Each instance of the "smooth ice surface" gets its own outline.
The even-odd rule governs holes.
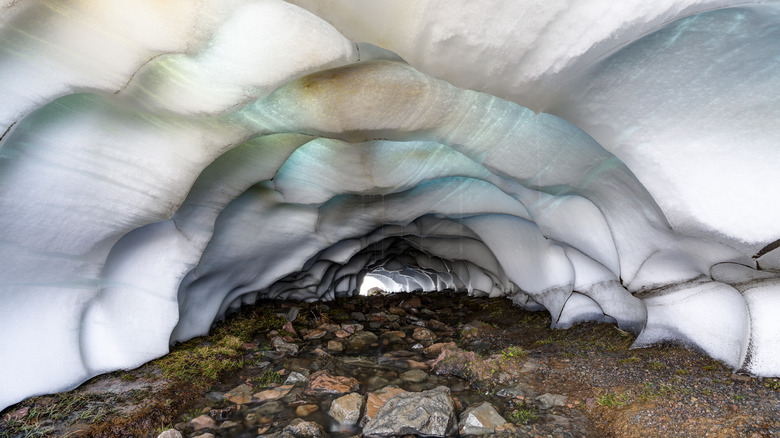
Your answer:
[[[68,389],[99,373],[136,366],[168,352],[169,344],[206,333],[216,321],[259,298],[323,300],[356,293],[369,282],[396,291],[448,289],[480,296],[511,298],[519,307],[549,311],[557,328],[588,320],[614,323],[638,334],[636,346],[675,341],[695,347],[735,368],[765,376],[780,376],[779,276],[780,207],[771,197],[778,189],[780,94],[780,3],[719,0],[609,1],[374,1],[246,0],[88,1],[0,0],[0,305],[0,409],[28,396]]]

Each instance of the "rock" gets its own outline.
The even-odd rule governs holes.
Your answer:
[[[233,410],[231,406],[226,409],[213,409],[209,410],[208,415],[217,421],[222,421],[228,419]]]
[[[360,350],[364,348],[368,347],[376,343],[378,339],[377,335],[369,331],[360,331],[357,332],[349,338],[349,348],[353,350]]]
[[[391,331],[385,332],[385,335],[392,335],[402,339],[405,338],[406,338],[406,334],[404,331],[398,330],[396,331]]]
[[[433,331],[423,327],[419,327],[414,330],[412,337],[415,340],[423,342],[424,341],[433,341],[436,337]]]
[[[190,426],[196,431],[202,429],[210,428],[214,428],[216,424],[214,420],[207,415],[202,415],[195,418],[190,421]]]
[[[336,331],[335,334],[336,337],[341,339],[349,337],[351,335],[348,331],[341,329],[340,329]]]
[[[472,321],[461,328],[461,342],[468,343],[478,341],[487,336],[494,335],[498,330],[494,327],[486,323],[479,321]]]
[[[398,316],[402,316],[406,315],[406,311],[404,309],[397,307],[391,307],[389,308],[388,309],[388,313]]]
[[[272,417],[277,414],[287,411],[287,404],[283,402],[279,401],[271,401],[254,408],[249,412],[254,414],[258,417]]]
[[[480,357],[475,352],[469,351],[465,351],[457,348],[455,349],[443,349],[437,358],[432,364],[433,373],[437,375],[452,375],[464,378],[470,378],[467,372],[467,368],[472,365],[481,361]]]
[[[342,376],[331,376],[328,372],[323,370],[313,374],[310,378],[305,391],[306,395],[313,395],[327,393],[332,394],[347,393],[357,390],[359,386],[358,381],[354,378]]]
[[[330,351],[336,352],[340,352],[344,350],[344,347],[342,342],[335,340],[331,340],[333,341],[329,341],[327,345],[327,349]]]
[[[285,316],[285,319],[290,323],[295,320],[298,316],[300,311],[300,307],[291,307]],[[294,332],[294,330],[290,330],[288,331]],[[286,330],[286,325],[285,328]]]
[[[281,438],[325,438],[325,433],[324,428],[315,422],[309,421],[305,421],[299,418],[295,418],[289,425],[284,428],[278,437]]]
[[[445,349],[458,349],[457,345],[453,342],[449,342],[445,343],[437,343],[433,344],[426,348],[422,351],[427,355],[438,355]]]
[[[418,369],[414,369],[403,373],[399,376],[403,381],[413,383],[420,383],[428,379],[428,375],[425,371]]]
[[[407,391],[395,386],[387,386],[378,391],[369,393],[367,397],[365,414],[361,422],[364,425],[376,416],[377,412],[384,406],[386,402],[397,395],[399,395]]]
[[[286,333],[291,335],[295,337],[296,335],[297,337],[297,333],[292,324],[293,323],[288,321],[283,327],[283,329]]]
[[[341,328],[350,334],[353,334],[364,329],[364,327],[362,324],[352,323],[345,323],[341,325]]]
[[[225,393],[216,391],[212,391],[214,392],[210,392],[205,396],[210,400],[215,402],[222,401],[225,397]]]
[[[209,433],[205,433],[192,437],[195,438],[213,438],[215,437],[214,434]]]
[[[415,296],[411,298],[404,301],[400,303],[399,307],[405,309],[417,309],[423,306],[422,305],[422,304],[419,297]]]
[[[288,354],[293,355],[297,354],[299,350],[299,346],[295,344],[286,341],[280,337],[275,337],[272,342],[272,344],[276,350]]]
[[[363,322],[366,321],[366,318],[364,314],[360,312],[352,312],[350,315],[350,317],[354,320],[359,322]]]
[[[533,390],[530,386],[523,384],[519,383],[515,385],[507,388],[501,389],[495,394],[501,397],[510,398],[528,397],[533,394]]]
[[[304,374],[297,372],[291,372],[286,379],[284,383],[284,385],[296,385],[302,383],[306,383],[308,379]]]
[[[240,426],[240,424],[232,421],[225,421],[218,427],[221,429],[228,429],[234,427]]]
[[[386,402],[373,419],[366,424],[363,430],[364,436],[368,438],[398,436],[410,434],[432,437],[446,437],[454,433],[457,426],[455,417],[454,404],[448,387],[440,386],[434,389],[417,393],[407,392],[397,395]]]
[[[306,340],[312,340],[319,339],[327,335],[328,331],[321,329],[313,329],[304,335],[303,338]]]
[[[330,332],[334,332],[340,329],[340,326],[335,324],[324,323],[317,327],[319,329],[325,330],[330,333]]]
[[[439,331],[448,331],[449,327],[445,324],[435,319],[431,319],[428,323],[428,327],[429,327],[434,330]]]
[[[540,410],[547,410],[555,406],[565,406],[567,398],[568,397],[564,395],[559,395],[546,393],[535,398],[540,404]]]
[[[226,393],[224,398],[229,401],[236,404],[246,404],[251,402],[253,389],[250,385],[246,384],[242,384]]]
[[[329,414],[336,422],[340,426],[351,427],[357,424],[360,417],[361,410],[363,405],[363,397],[357,393],[351,393],[333,400],[333,401],[329,410]]]
[[[312,404],[307,404],[303,405],[297,406],[295,412],[297,417],[304,417],[309,415],[317,411],[320,408],[316,405]]]
[[[467,408],[461,415],[461,420],[459,426],[459,430],[461,434],[480,435],[494,434],[497,427],[501,427],[507,422],[495,409],[489,402],[484,402],[478,406]]]
[[[294,386],[292,385],[284,385],[279,387],[263,391],[253,394],[253,401],[260,402],[271,401],[280,399],[286,395],[291,391]]]
[[[183,438],[183,435],[178,430],[174,429],[171,429],[164,431],[157,436],[157,438]]]

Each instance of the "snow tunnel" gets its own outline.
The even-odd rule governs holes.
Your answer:
[[[661,2],[543,2],[393,1],[173,0],[105,1],[0,1],[0,409],[29,396],[71,388],[98,374],[135,367],[167,353],[171,344],[207,333],[214,323],[245,304],[268,298],[315,301],[356,294],[369,282],[394,291],[454,290],[480,296],[509,298],[519,307],[550,312],[553,326],[564,329],[580,321],[605,321],[637,334],[636,348],[670,340],[694,347],[736,369],[762,376],[780,376],[780,249],[780,209],[770,196],[779,192],[780,46],[780,3],[718,0]]]

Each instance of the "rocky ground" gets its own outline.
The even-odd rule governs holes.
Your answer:
[[[530,313],[511,306],[509,300],[477,298],[448,292],[348,298],[329,303],[263,302],[218,326],[211,335],[175,347],[170,355],[135,370],[98,377],[71,392],[33,398],[4,410],[0,424],[0,437],[66,436],[71,437],[249,437],[458,436],[473,435],[531,437],[747,437],[780,436],[780,380],[741,376],[703,355],[678,346],[665,345],[639,350],[629,349],[634,336],[608,324],[579,324],[568,330],[549,330],[549,316],[542,312]]]

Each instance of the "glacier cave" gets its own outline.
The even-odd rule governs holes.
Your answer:
[[[701,350],[735,369],[761,376],[780,376],[780,251],[780,209],[771,194],[780,192],[780,74],[780,2],[719,0],[549,2],[541,0],[515,1],[277,0],[139,0],[130,5],[117,0],[0,0],[0,328],[0,409],[33,395],[71,388],[98,374],[137,366],[166,354],[171,344],[204,334],[228,313],[262,298],[325,300],[358,293],[365,278],[389,290],[458,290],[477,296],[508,297],[519,307],[549,311],[554,327],[566,328],[582,320],[606,321],[637,334],[636,348],[673,340]]]

